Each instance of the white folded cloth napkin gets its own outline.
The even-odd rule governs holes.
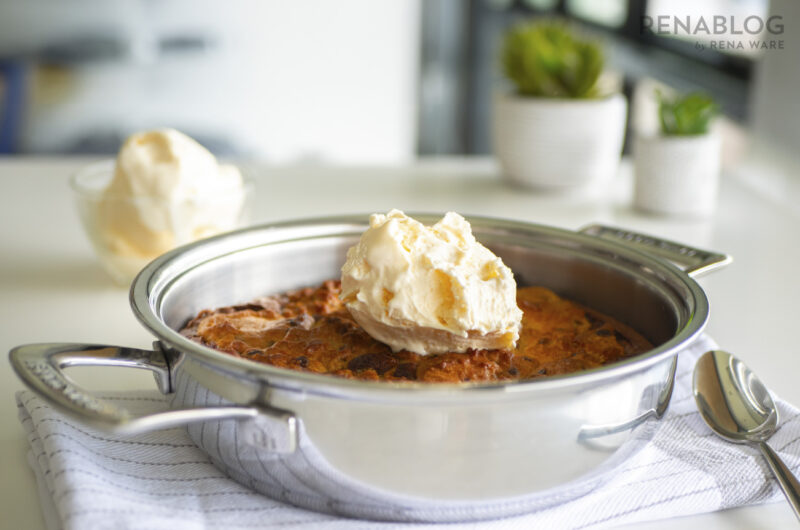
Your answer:
[[[45,519],[50,529],[93,528],[133,529],[256,528],[300,527],[326,530],[344,528],[431,528],[438,525],[366,521],[307,511],[260,495],[237,483],[216,468],[205,453],[194,445],[183,427],[131,437],[113,436],[84,426],[54,410],[30,391],[17,393],[19,416],[30,442],[29,462],[37,478]],[[483,530],[515,528],[601,528],[713,511],[738,506],[776,501],[784,498],[759,452],[749,447],[724,442],[711,432],[697,412],[691,390],[692,371],[698,355],[717,346],[705,336],[680,354],[673,397],[667,414],[656,425],[657,432],[645,447],[613,471],[613,476],[601,487],[570,501],[520,516],[459,525]],[[777,399],[781,426],[769,442],[796,474],[800,466],[800,411]],[[167,409],[167,399],[154,392],[108,394],[102,398],[111,399],[135,413],[152,413]]]

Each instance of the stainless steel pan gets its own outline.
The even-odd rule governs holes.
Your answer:
[[[572,498],[602,484],[606,472],[647,442],[670,400],[677,354],[700,335],[710,314],[707,298],[693,277],[729,263],[730,257],[607,227],[591,226],[579,233],[539,225],[482,218],[470,218],[476,236],[514,270],[518,284],[546,285],[562,295],[620,319],[642,333],[657,347],[642,355],[602,369],[542,380],[488,384],[403,384],[363,382],[282,369],[247,361],[206,348],[181,336],[177,331],[201,309],[236,304],[262,295],[314,284],[338,276],[347,249],[367,226],[365,216],[348,216],[268,225],[227,234],[174,250],[149,264],[133,283],[130,299],[135,315],[158,338],[152,351],[86,344],[39,344],[16,347],[9,355],[16,372],[29,387],[84,422],[118,433],[134,433],[186,424],[193,439],[231,477],[265,494],[307,508],[375,519],[429,521],[462,521],[516,514]],[[73,365],[130,366],[154,371],[160,390],[171,395],[172,411],[138,418],[74,385],[62,371]],[[435,216],[418,215],[423,222],[434,222]]]

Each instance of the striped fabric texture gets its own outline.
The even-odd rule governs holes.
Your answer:
[[[17,393],[19,416],[30,443],[29,462],[37,478],[43,511],[49,528],[181,529],[208,528],[273,528],[294,527],[323,529],[356,528],[437,528],[434,524],[394,523],[360,520],[304,510],[256,493],[219,471],[205,452],[195,446],[183,427],[132,437],[118,437],[87,428],[58,413],[28,390]],[[569,501],[516,516],[462,525],[477,529],[546,528],[602,528],[713,511],[736,506],[777,501],[783,498],[764,461],[755,449],[722,441],[711,432],[697,413],[691,391],[691,373],[697,356],[716,345],[705,337],[680,354],[676,385],[669,411],[660,422],[649,422],[639,428],[657,429],[649,444],[614,470],[602,486]],[[800,411],[777,399],[781,421],[779,430],[769,442],[795,473],[800,469]],[[141,414],[167,410],[167,401],[161,394],[142,392],[102,396]],[[332,505],[340,499],[325,499],[324,489],[320,489],[320,506]],[[495,513],[503,512],[501,502]]]

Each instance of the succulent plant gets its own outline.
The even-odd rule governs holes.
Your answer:
[[[600,46],[593,42],[577,38],[564,23],[557,21],[524,23],[511,28],[506,35],[502,47],[501,60],[504,73],[516,86],[518,94],[525,96],[559,98],[589,98],[598,96],[597,82],[604,65],[604,58]]]
[[[711,120],[719,113],[719,107],[709,95],[698,92],[691,93],[684,95],[676,95],[670,99],[659,91],[655,91],[659,102],[659,116],[662,133],[666,135],[699,135],[708,133]]]

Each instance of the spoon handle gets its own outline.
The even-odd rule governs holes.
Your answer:
[[[791,471],[777,454],[764,442],[760,442],[758,446],[779,483],[796,516],[800,519],[800,484]]]

